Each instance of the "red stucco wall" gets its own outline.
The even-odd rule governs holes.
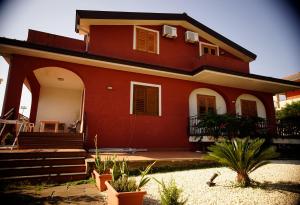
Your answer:
[[[51,66],[61,67],[72,71],[78,75],[83,81],[85,86],[85,111],[87,115],[89,130],[89,148],[94,147],[93,138],[97,133],[100,136],[99,141],[101,147],[127,147],[157,149],[160,148],[179,149],[188,149],[192,148],[192,144],[188,142],[187,130],[189,107],[189,95],[194,89],[205,87],[213,89],[220,93],[224,98],[227,104],[227,108],[228,112],[235,113],[235,106],[233,102],[240,95],[244,93],[252,94],[258,97],[265,105],[268,117],[274,118],[274,110],[272,96],[271,94],[257,92],[193,82],[168,78],[125,72],[70,63],[22,56],[14,56],[11,62],[12,64],[10,70],[4,107],[4,111],[13,106],[19,107],[20,100],[23,81],[27,73],[35,69]],[[156,84],[160,84],[162,88],[162,116],[135,116],[129,114],[130,100],[130,81],[135,81]],[[111,86],[113,90],[108,90],[106,86]]]
[[[243,61],[220,48],[220,54],[223,50],[225,54],[219,57],[214,56],[202,57],[199,56],[199,44],[186,43],[184,39],[185,28],[177,26],[177,38],[173,39],[162,37],[161,32],[162,26],[144,26],[156,30],[160,32],[159,39],[160,53],[158,54],[149,53],[133,50],[133,33],[134,27],[130,25],[131,26],[90,26],[90,42],[88,51],[89,53],[136,61],[158,65],[186,70],[192,70],[203,65],[208,65],[221,67],[226,69],[249,73],[249,63]],[[199,40],[207,42],[204,38]]]

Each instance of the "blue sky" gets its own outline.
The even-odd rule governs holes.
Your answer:
[[[299,20],[296,15],[295,10],[283,0],[193,0],[122,0],[116,1],[112,0],[108,1],[102,0],[25,0],[10,0],[0,4],[0,36],[20,40],[26,40],[28,29],[33,29],[71,37],[81,39],[83,37],[74,32],[75,16],[75,9],[119,11],[154,12],[177,13],[181,13],[185,12],[193,18],[242,46],[254,53],[258,56],[256,60],[250,64],[250,69],[251,73],[280,78],[300,71],[300,35]],[[0,78],[4,78],[3,82],[0,86],[0,110],[2,105],[8,67],[2,58],[0,60]],[[30,96],[25,96],[22,105],[28,105]]]

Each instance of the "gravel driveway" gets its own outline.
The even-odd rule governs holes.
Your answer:
[[[235,173],[229,169],[225,168],[213,168],[165,173],[159,173],[150,175],[151,177],[168,182],[171,178],[175,179],[177,185],[183,189],[183,197],[188,199],[187,205],[214,204],[230,205],[235,204],[271,205],[287,205],[298,204],[300,201],[300,161],[273,161],[273,162],[258,169],[250,174],[250,178],[261,184],[255,188],[242,188],[234,186]],[[152,179],[145,188],[148,194],[144,205],[155,204],[159,204],[158,184]],[[219,172],[222,174],[215,179],[216,185],[215,187],[209,187],[205,184],[215,172]]]

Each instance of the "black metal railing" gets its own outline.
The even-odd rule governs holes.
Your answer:
[[[293,120],[277,120],[276,127],[276,137],[285,138],[300,138],[300,119],[295,119]]]
[[[240,116],[233,116],[229,117],[224,115],[216,115],[211,118],[204,116],[195,116],[189,117],[188,124],[188,132],[189,136],[196,136],[200,137],[204,136],[223,137],[242,137],[246,136],[261,137],[266,137],[293,138],[300,138],[300,120],[277,120],[276,122],[272,123],[265,119],[259,118],[252,118]]]

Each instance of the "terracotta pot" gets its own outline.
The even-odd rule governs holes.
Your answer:
[[[112,180],[112,175],[110,174],[101,174],[101,175],[95,170],[93,170],[93,172],[95,179],[97,188],[101,191],[101,192],[106,190],[107,188],[105,184],[105,181]]]
[[[108,205],[143,205],[144,196],[148,192],[144,191],[128,192],[118,192],[110,185],[109,181],[106,181],[105,183],[107,187],[107,192],[108,200],[107,198]]]

